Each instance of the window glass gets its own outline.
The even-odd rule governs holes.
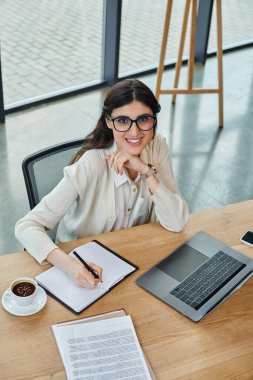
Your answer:
[[[120,52],[119,69],[120,76],[130,75],[132,73],[140,71],[158,66],[162,41],[163,30],[167,4],[167,0],[158,0],[154,1],[146,0],[122,0],[122,7],[121,38]],[[252,21],[253,13],[252,0],[238,1],[222,0],[222,18],[223,40],[223,48],[249,41],[253,34],[253,25]],[[173,4],[165,60],[166,63],[175,62],[177,57],[186,0],[174,0]],[[208,51],[212,51],[217,49],[216,38],[216,1],[214,1],[213,13],[208,47]],[[189,44],[190,24],[191,12],[189,16],[183,57],[189,56]]]
[[[1,42],[2,70],[5,104],[50,93],[75,86],[101,79],[102,30],[103,12],[103,0],[77,0],[73,1],[51,0],[36,1],[32,0],[11,0],[1,1],[1,22],[0,26]]]

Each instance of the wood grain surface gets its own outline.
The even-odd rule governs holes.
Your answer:
[[[66,379],[65,373],[51,330],[51,325],[58,322],[105,312],[122,308],[131,316],[140,342],[150,364],[158,379],[164,380],[173,379],[253,379],[253,280],[251,279],[238,291],[197,325],[135,284],[136,278],[169,254],[193,235],[201,230],[210,234],[237,250],[253,258],[253,249],[239,242],[239,238],[247,230],[253,227],[253,200],[192,214],[189,223],[182,233],[173,233],[166,230],[158,224],[149,224],[116,232],[107,233],[94,237],[140,267],[136,273],[128,278],[81,314],[76,316],[49,296],[46,306],[39,313],[25,317],[20,317],[9,314],[0,306],[0,335],[1,339],[0,354],[0,378],[5,380],[14,379],[44,379]],[[1,270],[0,285],[1,296],[15,278],[23,276],[34,277],[50,266],[41,266],[25,251],[0,257],[0,266]],[[67,252],[79,245],[92,240],[92,236],[84,239],[63,244],[62,248]]]

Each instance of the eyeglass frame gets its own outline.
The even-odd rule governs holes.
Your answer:
[[[108,119],[111,121],[112,121],[114,128],[117,132],[126,132],[130,130],[133,124],[134,123],[135,123],[138,129],[145,132],[149,131],[155,127],[157,123],[157,117],[155,116],[150,115],[146,114],[145,114],[138,116],[135,120],[130,118],[130,117],[122,115],[116,116],[118,117],[112,118],[112,116],[111,115],[107,115]],[[150,117],[154,120],[154,124],[153,125],[150,129],[144,130],[139,127],[137,122],[140,117],[141,117],[144,116]],[[123,131],[119,131],[115,126],[114,121],[115,120],[119,118],[123,118],[124,117],[130,120],[131,122],[129,128]]]

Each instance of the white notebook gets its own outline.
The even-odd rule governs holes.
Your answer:
[[[39,285],[43,287],[48,293],[62,303],[73,312],[77,314],[81,313],[86,308],[106,293],[126,277],[138,269],[139,268],[97,241],[93,239],[93,241],[78,247],[74,249],[85,261],[92,262],[103,268],[103,281],[98,284],[95,289],[82,288],[78,287],[68,275],[59,269],[55,267],[49,269],[35,277],[35,279]],[[73,251],[68,254],[78,260],[74,255],[73,256]]]

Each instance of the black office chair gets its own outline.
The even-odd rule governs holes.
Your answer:
[[[35,207],[45,195],[49,193],[59,182],[63,177],[63,168],[67,166],[72,156],[83,144],[84,139],[78,139],[49,147],[34,153],[28,156],[23,160],[22,167],[29,203],[31,210]],[[56,228],[48,233],[54,241],[56,232]]]

